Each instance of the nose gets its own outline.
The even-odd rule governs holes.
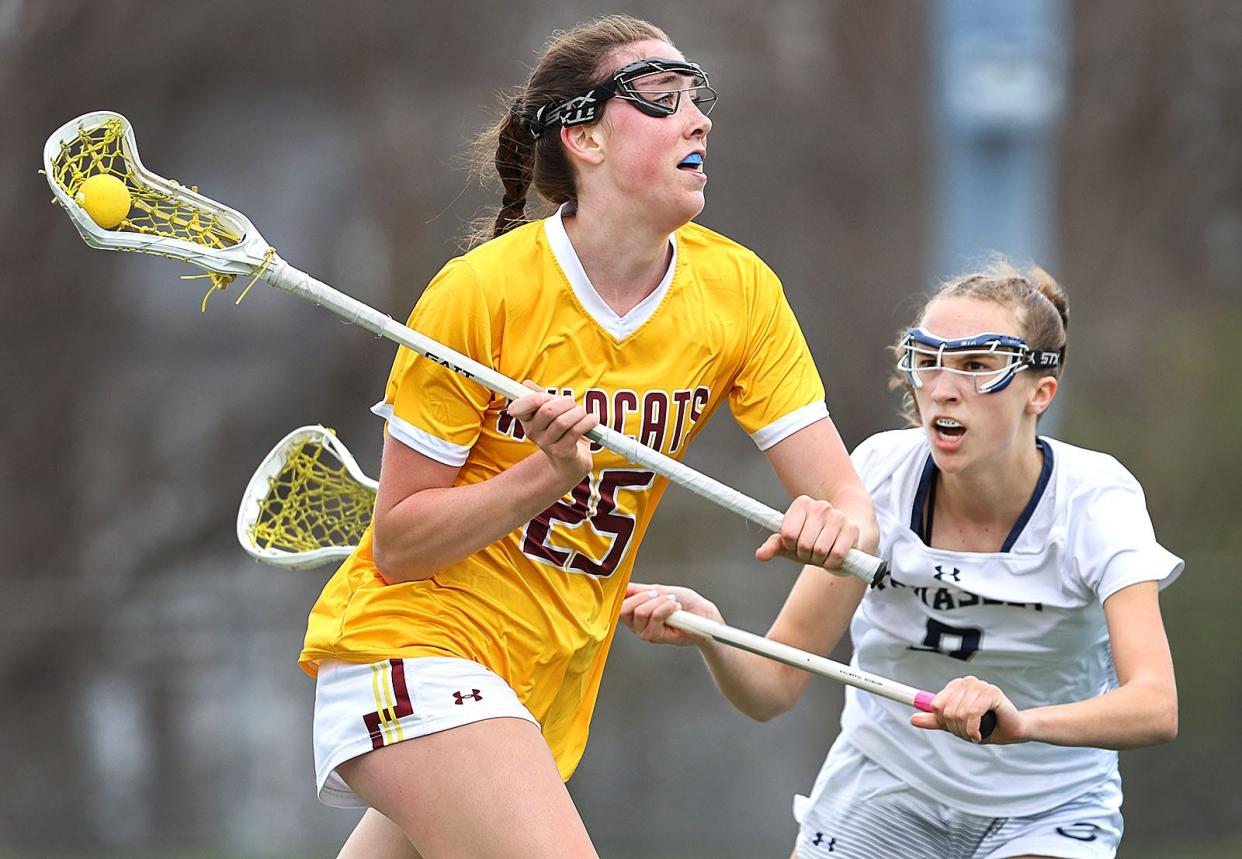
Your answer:
[[[961,400],[961,385],[965,379],[957,374],[941,371],[937,371],[924,375],[924,386],[933,401],[939,403],[957,402]]]
[[[682,112],[689,117],[687,135],[688,137],[705,136],[712,129],[712,122],[708,116],[704,114],[697,104],[689,98],[683,98]]]

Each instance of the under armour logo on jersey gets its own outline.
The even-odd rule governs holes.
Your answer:
[[[942,565],[935,565],[936,572],[934,578],[939,581],[944,581],[949,578],[955,583],[960,582],[960,569],[956,568],[946,571]]]
[[[475,701],[482,701],[482,696],[479,689],[472,689],[470,695],[459,691],[452,693],[455,699],[455,704],[459,705],[463,705],[465,699],[471,699]]]
[[[1056,832],[1062,836],[1073,840],[1085,842],[1091,842],[1097,839],[1100,828],[1098,825],[1090,822],[1077,822],[1068,826],[1060,827],[1056,827]]]
[[[811,842],[813,846],[825,845],[823,832],[816,832],[815,837]],[[835,852],[835,836],[826,843],[828,853]]]

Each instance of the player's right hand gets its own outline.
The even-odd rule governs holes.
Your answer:
[[[723,619],[715,605],[690,588],[630,582],[627,587],[626,598],[622,604],[620,616],[621,622],[641,639],[651,643],[685,646],[700,644],[707,639],[669,626],[665,622],[675,611],[682,610],[722,623]]]
[[[1013,705],[1001,689],[974,676],[952,679],[936,696],[931,703],[932,713],[915,713],[910,720],[915,727],[931,730],[945,730],[971,743],[1006,744],[1025,741],[1027,717]],[[990,710],[995,712],[996,727],[987,739],[981,737],[980,724],[983,714]]]
[[[857,544],[860,536],[860,529],[842,510],[825,501],[803,495],[794,499],[783,518],[781,530],[769,536],[756,551],[756,558],[761,561],[768,561],[776,557],[785,557],[806,564],[823,567],[835,575],[848,575],[840,568],[848,551]]]
[[[527,437],[541,449],[556,472],[571,486],[575,485],[592,470],[591,442],[583,436],[598,425],[599,419],[567,396],[553,396],[528,379],[524,384],[532,393],[511,401],[506,410],[520,422]]]

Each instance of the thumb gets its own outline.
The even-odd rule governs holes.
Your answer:
[[[761,561],[768,561],[778,556],[782,548],[782,543],[780,535],[774,533],[768,537],[762,545],[755,551],[755,557]]]
[[[629,597],[641,592],[648,591],[653,589],[653,585],[638,583],[632,581],[627,584],[626,591],[626,597]]]
[[[921,712],[913,715],[910,720],[911,725],[920,728],[934,730],[939,728],[938,720],[934,714]]]

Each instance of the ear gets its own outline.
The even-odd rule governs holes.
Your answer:
[[[600,121],[586,125],[579,125],[560,128],[560,136],[562,144],[572,160],[591,166],[598,166],[604,159],[604,151],[605,135]]]
[[[1037,416],[1042,415],[1050,406],[1055,397],[1059,382],[1054,376],[1043,376],[1037,382],[1027,403],[1026,409],[1027,413]]]

